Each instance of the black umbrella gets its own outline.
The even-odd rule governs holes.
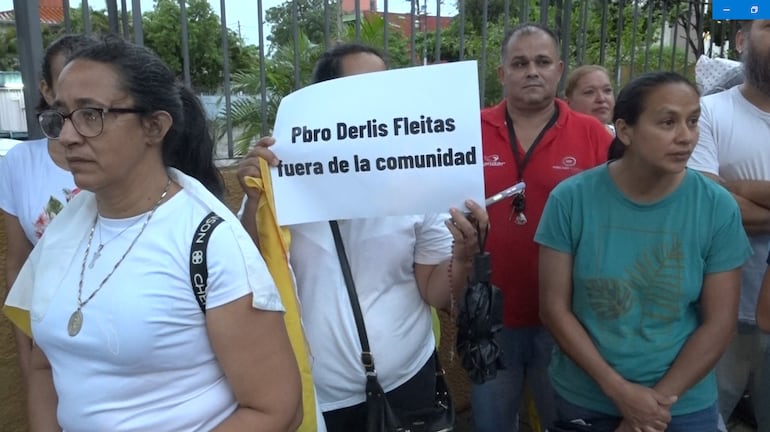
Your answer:
[[[490,283],[491,269],[491,255],[487,252],[482,252],[475,255],[473,259],[473,269],[468,278],[468,286],[464,295],[460,300],[459,313],[457,320],[458,332],[456,346],[463,368],[467,371],[472,382],[479,384],[494,378],[497,374],[498,369],[504,369],[499,344],[495,341],[494,336],[502,327],[503,301],[501,290]],[[484,241],[480,238],[478,243],[483,251]]]

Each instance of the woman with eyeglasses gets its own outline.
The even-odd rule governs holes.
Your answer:
[[[57,216],[22,268],[6,302],[6,315],[30,333],[35,343],[31,353],[29,379],[29,412],[42,430],[91,431],[287,431],[296,428],[302,419],[300,377],[284,324],[281,300],[262,258],[235,216],[221,203],[222,183],[213,161],[214,144],[200,102],[150,50],[108,35],[96,44],[72,53],[62,70],[51,107],[38,115],[43,133],[61,147],[76,184],[83,191]]]
[[[7,286],[11,286],[32,249],[43,234],[48,224],[79,190],[75,185],[72,175],[68,172],[63,148],[55,141],[44,138],[29,141],[15,147],[4,157],[0,159],[0,208],[4,214],[4,226],[7,238],[7,248],[5,274]],[[36,109],[40,111],[47,109],[54,99],[56,82],[67,56],[76,50],[96,42],[95,38],[85,35],[64,35],[51,43],[44,54],[42,66],[42,78],[39,84],[40,100]],[[31,339],[18,330],[15,334],[18,351],[18,358],[23,380],[27,377]]]

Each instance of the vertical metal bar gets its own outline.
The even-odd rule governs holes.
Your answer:
[[[81,0],[82,14],[83,22],[84,30],[83,28],[84,33],[91,33],[90,9],[88,4],[88,0]]]
[[[561,55],[564,62],[564,68],[559,85],[559,93],[563,90],[565,81],[570,69],[570,61],[572,57],[570,56],[571,34],[571,30],[572,0],[565,0],[562,11],[561,32]]]
[[[664,45],[665,33],[667,22],[668,13],[667,8],[667,1],[661,1],[661,7],[662,11],[661,16],[661,25],[659,46],[658,61],[658,70],[663,70],[663,53]]]
[[[719,21],[721,33],[720,31],[721,37],[720,52],[719,57],[721,58],[725,58],[725,45],[726,45],[725,41],[728,40],[730,34],[728,29],[726,29],[725,21]]]
[[[615,79],[616,87],[621,85],[621,55],[622,45],[623,23],[624,22],[623,15],[624,0],[619,0],[618,5],[617,37],[616,41],[615,66],[614,73],[615,71]]]
[[[187,22],[188,24],[186,6],[186,0],[178,0],[180,8],[181,41],[181,47],[183,63],[183,74],[184,84],[191,87],[190,61],[189,54],[189,36]]]
[[[563,0],[555,0],[555,9],[554,24],[552,28],[554,28],[557,35],[560,41],[562,38],[562,30],[563,8]]]
[[[298,0],[292,0],[292,26],[293,52],[294,81],[294,90],[301,88],[301,81],[299,60],[300,56],[299,53],[298,14]],[[360,0],[356,0],[357,5]]]
[[[689,62],[690,43],[690,39],[692,24],[693,4],[692,0],[688,0],[688,6],[687,17],[685,21],[685,47],[684,60],[682,70],[682,75],[687,75],[687,69]]]
[[[141,9],[141,0],[132,0],[132,15],[134,38],[134,43],[138,45],[142,46],[144,45],[143,38],[143,29]]]
[[[260,91],[260,109],[261,131],[261,135],[264,136],[268,135],[268,122],[267,115],[268,113],[266,81],[266,67],[265,62],[266,60],[264,44],[265,40],[264,34],[263,15],[263,0],[257,0],[257,7],[258,23],[261,23],[258,27],[258,39],[259,61]]]
[[[529,14],[529,0],[521,0],[520,5],[519,16],[519,24],[526,23],[530,21]]]
[[[636,56],[637,32],[638,28],[639,8],[639,0],[634,0],[634,5],[632,31],[632,36],[630,58],[630,62],[629,79],[633,79],[635,71],[636,63]]]
[[[38,0],[13,0],[19,57],[22,81],[25,85],[23,90],[27,128],[27,135],[29,139],[37,139],[43,136],[36,118],[36,113],[34,108],[37,104],[39,96],[38,87],[39,78],[41,74],[41,66],[43,54],[42,33],[40,21]]]
[[[436,0],[436,4],[435,31],[435,44],[434,63],[439,63],[441,58],[441,11],[440,6],[442,0]],[[426,13],[426,20],[429,18]]]
[[[383,19],[383,44],[384,52],[387,53],[389,52],[389,15],[388,0],[384,0]]]
[[[226,18],[226,4],[225,0],[220,0],[221,32],[223,57],[224,93],[225,99],[226,121],[227,144],[228,158],[233,158],[234,154],[234,146],[232,129],[230,73],[229,56],[229,49],[228,32]]]
[[[696,29],[698,45],[697,45],[699,50],[703,44],[704,24],[704,13],[705,1],[700,1],[696,3]],[[713,40],[713,32],[715,28],[716,23],[712,20],[711,30],[712,36],[710,39]],[[704,52],[696,52],[695,55],[696,60]]]
[[[602,3],[602,19],[600,42],[600,57],[599,62],[601,65],[606,67],[606,50],[607,38],[608,16],[608,7],[609,1],[605,0]]]
[[[71,33],[72,31],[71,24],[70,9],[70,5],[69,0],[63,0],[62,3],[63,12],[63,16],[65,28],[65,32],[67,33]]]
[[[482,46],[481,48],[482,52],[480,76],[480,106],[483,107],[485,102],[486,76],[487,56],[488,58],[487,47],[488,21],[488,12],[489,0],[482,0]]]
[[[547,24],[548,16],[548,12],[550,0],[540,0],[540,24],[546,26]]]
[[[355,38],[356,42],[361,42],[361,9],[360,0],[355,0]],[[296,26],[296,21],[295,24]]]
[[[427,0],[424,0],[424,4],[420,9],[420,22],[423,40],[423,56],[422,65],[427,65],[428,45],[428,19]],[[424,17],[424,22],[422,21]]]
[[[510,27],[510,0],[505,0],[504,3],[504,33],[505,35],[508,31]],[[441,0],[436,0],[439,1]]]
[[[674,24],[673,40],[672,49],[671,62],[671,66],[670,70],[675,72],[676,68],[676,53],[678,42],[679,18],[681,11],[681,1],[677,0],[676,4]]]
[[[411,7],[410,14],[410,65],[413,66],[417,63],[415,61],[416,55],[416,47],[415,24],[416,22],[415,17],[416,13],[415,2],[418,0],[410,0]]]
[[[129,35],[128,13],[127,8],[127,4],[126,0],[121,0],[121,13],[122,31],[122,35],[124,39],[128,39]]]
[[[585,64],[586,60],[585,61],[587,46],[587,39],[588,29],[587,22],[589,10],[591,2],[582,2],[580,9],[580,14],[578,32],[579,30],[578,39],[578,46],[577,59],[579,65]]]
[[[653,19],[653,6],[648,4],[647,7],[648,11],[648,15],[646,21],[645,29],[646,33],[645,47],[644,62],[644,70],[645,72],[649,70],[649,59],[650,49],[652,41],[651,42]]]
[[[330,13],[329,0],[324,0],[323,3],[324,25],[324,49],[327,50],[330,48]],[[260,29],[261,31],[262,24],[260,20]]]
[[[458,1],[459,11],[459,20],[460,18],[459,27],[459,60],[463,61],[465,57],[464,55],[465,47],[465,0]]]
[[[117,0],[105,0],[108,15],[109,29],[110,33],[116,34],[120,34],[119,27],[118,11],[117,4]]]

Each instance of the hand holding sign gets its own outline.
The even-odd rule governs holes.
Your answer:
[[[261,137],[255,146],[238,164],[237,177],[241,187],[244,191],[249,199],[258,200],[260,193],[254,188],[248,187],[245,182],[245,177],[261,178],[260,164],[259,159],[264,159],[272,166],[277,166],[280,162],[273,152],[267,148],[274,144],[276,140],[271,137]]]

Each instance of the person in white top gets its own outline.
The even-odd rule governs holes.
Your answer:
[[[0,161],[0,209],[4,214],[4,226],[7,238],[7,248],[5,274],[7,286],[11,286],[32,249],[43,234],[48,224],[79,190],[67,168],[63,149],[57,142],[43,138],[22,143],[12,148]],[[42,78],[39,83],[40,101],[36,107],[38,111],[46,109],[54,99],[57,79],[67,56],[78,49],[95,43],[95,39],[87,35],[64,35],[51,43],[45,51],[42,66]],[[19,363],[24,381],[26,381],[31,341],[23,332],[15,331]]]
[[[576,68],[567,77],[565,89],[565,99],[572,110],[595,117],[603,123],[614,137],[613,113],[615,104],[615,96],[608,71],[604,67],[597,65],[584,65]]]
[[[300,373],[285,329],[281,299],[263,260],[235,216],[220,201],[223,185],[213,160],[214,143],[199,100],[152,51],[108,34],[95,45],[73,52],[62,70],[52,108],[38,114],[42,132],[62,146],[69,169],[82,192],[55,218],[23,267],[6,301],[6,314],[30,332],[35,342],[30,356],[29,410],[34,430],[95,431],[288,431],[302,422]],[[210,232],[208,245],[199,250],[200,232]],[[206,286],[202,281],[203,270],[192,270],[202,263],[208,273]],[[212,232],[211,224],[221,219],[220,226]],[[19,317],[28,310],[27,324]]]
[[[451,290],[458,299],[463,293],[472,255],[478,252],[475,230],[486,230],[488,223],[487,211],[470,200],[467,205],[478,225],[474,226],[459,209],[451,209],[449,214],[384,217],[339,221],[340,232],[349,261],[379,380],[395,413],[402,420],[412,412],[433,407],[435,395],[435,363],[431,360],[435,350],[430,307],[449,309]],[[361,360],[361,347],[351,306],[329,223],[319,222],[290,226],[291,238],[290,260],[302,309],[302,319],[313,357],[313,377],[328,432],[366,431],[365,375]],[[322,55],[314,70],[313,83],[351,75],[386,70],[386,64],[379,52],[367,46],[356,44],[341,44]],[[258,243],[255,216],[259,193],[245,185],[244,177],[260,177],[259,157],[274,166],[279,162],[269,148],[274,142],[273,137],[259,139],[256,146],[240,163],[238,174],[247,197],[241,221]]]
[[[700,118],[700,138],[688,164],[690,168],[700,171],[710,176],[730,190],[740,206],[744,228],[750,236],[755,255],[743,266],[740,306],[738,320],[738,333],[717,366],[720,413],[727,420],[748,386],[750,391],[760,432],[770,432],[770,336],[757,329],[755,316],[759,292],[763,276],[767,267],[768,245],[770,240],[770,148],[766,145],[770,134],[770,20],[743,21],[736,38],[736,46],[742,55],[744,84],[702,98],[702,114]]]

